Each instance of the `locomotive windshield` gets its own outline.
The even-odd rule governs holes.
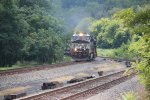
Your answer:
[[[84,42],[89,43],[90,41],[90,36],[72,36],[71,40],[74,44],[75,42],[77,43],[81,42],[80,43]]]

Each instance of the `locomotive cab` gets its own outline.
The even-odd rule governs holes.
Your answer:
[[[74,34],[71,39],[70,54],[70,55],[75,61],[88,60],[92,60],[97,56],[96,51],[96,39],[95,39],[90,35],[86,33],[80,33],[78,34]]]

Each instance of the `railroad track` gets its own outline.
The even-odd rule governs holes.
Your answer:
[[[25,73],[29,72],[34,71],[42,70],[50,68],[61,67],[69,65],[72,65],[82,63],[86,63],[84,62],[68,62],[66,63],[53,64],[45,65],[41,65],[27,68],[26,66],[26,68],[22,68],[12,69],[4,71],[0,71],[0,76],[4,76],[18,74]],[[112,59],[118,61],[131,61],[133,60],[119,59],[107,57],[103,57],[99,56],[98,57],[106,59]]]
[[[40,93],[35,94],[28,96],[17,99],[15,100],[80,100],[80,99],[82,100],[97,93],[101,92],[107,89],[112,87],[113,86],[125,81],[126,80],[130,78],[127,76],[123,76],[123,74],[125,70],[121,71],[115,73],[112,73],[108,75],[103,76],[96,78],[81,82],[74,84],[59,88],[57,88],[53,90],[47,90]],[[132,76],[135,74],[130,75]]]
[[[72,65],[82,63],[84,62],[68,62],[66,63],[52,64],[46,65],[42,65],[31,67],[26,68],[28,67],[24,68],[22,68],[12,69],[4,71],[0,71],[0,76],[4,76],[18,74],[25,73],[33,71],[37,71],[51,68],[60,67],[67,66],[68,65]]]
[[[116,61],[127,61],[132,62],[136,62],[136,60],[123,59],[119,58],[106,57],[102,56],[97,56],[104,59],[110,59]]]

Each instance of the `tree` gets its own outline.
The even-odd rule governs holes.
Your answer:
[[[132,36],[132,40],[130,45],[129,50],[136,53],[138,58],[141,60],[138,63],[137,70],[141,71],[140,72],[140,76],[142,80],[145,84],[147,91],[148,89],[148,95],[149,93],[150,94],[150,67],[150,36],[149,31],[150,33],[150,25],[149,27],[150,19],[150,12],[149,5],[148,5],[143,8],[138,9],[137,11],[133,11],[132,9],[123,10],[121,13],[117,13],[118,18],[122,19],[124,23],[124,27],[128,27],[129,28],[131,32],[130,32]],[[131,12],[129,13],[127,15],[127,12]],[[150,95],[148,96],[150,99]]]
[[[97,45],[102,48],[116,48],[120,47],[123,43],[127,43],[130,38],[130,35],[128,29],[123,28],[122,25],[122,21],[120,20],[106,18],[102,18],[102,19],[94,21],[92,24],[90,30],[91,28],[91,33],[93,33],[97,38],[97,43],[98,41]]]
[[[18,9],[16,5],[17,4],[17,0],[1,0],[0,3],[0,66],[10,66],[16,62],[19,58],[20,57],[19,55],[21,51],[22,45],[23,47],[22,40],[23,36],[22,35],[20,32],[20,31],[24,31],[23,30],[19,28],[20,21],[18,20],[16,15],[18,14]]]
[[[133,28],[132,33],[137,35],[136,36],[139,38],[134,40],[130,47],[130,50],[132,50],[136,52],[141,60],[139,63],[138,67],[137,68],[141,73],[140,72],[141,78],[145,84],[147,91],[148,89],[149,99],[150,97],[150,83],[149,85],[150,81],[150,65],[149,67],[150,63],[150,33],[149,35],[150,29],[150,25],[149,27],[150,19],[149,21],[150,17],[150,11],[149,7],[146,7],[137,12],[135,12],[135,15],[129,23],[127,23],[128,26]]]
[[[36,61],[40,63],[50,63],[54,62],[63,58],[62,53],[63,55],[63,49],[64,45],[62,43],[64,30],[63,27],[63,23],[55,18],[52,14],[52,1],[50,0],[1,0],[0,3],[0,55],[0,66],[10,66],[16,63],[16,61],[22,60],[31,61]],[[59,56],[61,55],[62,57]]]
[[[63,55],[63,49],[62,38],[64,30],[60,22],[55,18],[54,18],[48,10],[50,7],[51,9],[51,5],[48,5],[46,4],[51,2],[46,0],[45,1],[41,0],[35,1],[33,2],[26,0],[26,2],[23,2],[23,6],[21,7],[22,11],[22,13],[27,22],[30,26],[30,28],[27,33],[29,34],[25,37],[24,44],[25,44],[22,50],[23,52],[22,60],[32,61],[36,61],[40,63],[50,63],[54,62],[63,58],[62,53]],[[57,52],[55,51],[59,51],[59,53]],[[62,57],[59,56],[61,55]],[[22,5],[21,3],[20,5]],[[47,6],[44,6],[45,5]]]

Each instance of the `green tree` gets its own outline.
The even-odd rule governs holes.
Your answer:
[[[145,84],[147,91],[148,89],[148,94],[150,94],[150,65],[150,33],[149,35],[150,29],[150,24],[149,26],[150,20],[150,12],[149,5],[148,5],[144,7],[139,9],[136,11],[134,11],[131,9],[124,10],[117,13],[118,18],[122,19],[124,23],[124,26],[130,28],[130,30],[132,34],[132,40],[129,49],[130,51],[135,52],[135,53],[140,60],[138,63],[137,69],[140,71],[140,76],[142,80]],[[129,12],[131,13],[128,13]]]
[[[64,47],[62,43],[63,39],[64,28],[63,27],[63,23],[57,19],[53,16],[52,17],[53,11],[52,6],[53,8],[52,1],[50,0],[31,0],[33,1],[27,0],[0,0],[0,66],[11,66],[19,60],[36,61],[40,63],[50,63],[54,62],[63,58],[62,53],[63,55],[63,47]]]
[[[17,19],[18,9],[16,5],[17,4],[17,0],[0,0],[0,66],[11,66],[13,64],[19,59],[20,55],[19,55],[21,51],[21,49],[23,46],[22,41],[23,37],[22,33],[19,32],[24,30],[20,29],[19,23],[20,24],[22,23]]]
[[[130,35],[128,29],[123,28],[122,25],[122,21],[120,20],[106,18],[102,18],[102,19],[94,21],[91,26],[91,28],[90,28],[92,33],[97,37],[97,43],[98,41],[97,45],[102,48],[115,48],[120,47],[123,43],[127,43],[130,38]]]
[[[139,63],[138,67],[137,68],[141,73],[140,72],[141,78],[145,84],[147,91],[148,89],[149,99],[150,97],[150,33],[149,35],[150,31],[150,24],[149,26],[150,20],[150,11],[149,7],[146,7],[137,12],[135,12],[135,14],[131,21],[127,24],[128,26],[133,28],[132,33],[137,35],[138,39],[137,37],[133,42],[130,47],[130,50],[134,50],[138,55],[138,57],[142,60]]]
[[[50,7],[47,6],[46,2],[50,3],[47,0],[43,2],[40,0],[33,2],[31,2],[27,0],[26,2],[22,2],[25,4],[21,7],[22,10],[23,8],[22,13],[27,22],[30,26],[30,29],[28,30],[28,34],[25,38],[24,44],[25,44],[22,50],[23,52],[22,60],[35,61],[36,61],[40,63],[51,63],[55,61],[59,60],[63,58],[63,54],[62,49],[63,51],[62,36],[64,31],[62,26],[60,22],[55,18],[54,18],[48,10]],[[42,6],[46,4],[46,8],[45,6]],[[62,57],[59,56],[61,55]],[[51,6],[50,4],[49,6]],[[59,52],[56,52],[57,51]]]

